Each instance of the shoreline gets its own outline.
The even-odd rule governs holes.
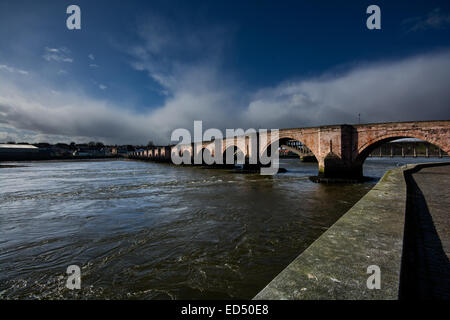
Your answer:
[[[63,159],[53,159],[31,160],[16,160],[0,161],[0,168],[4,168],[25,167],[29,167],[25,165],[21,165],[9,164],[12,163],[30,163],[40,162],[38,163],[45,162],[89,162],[112,161],[118,161],[122,160],[126,162],[127,158],[119,157],[107,157],[103,158],[85,158]]]

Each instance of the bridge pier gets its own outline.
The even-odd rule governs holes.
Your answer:
[[[361,163],[351,162],[345,161],[335,155],[329,155],[323,159],[319,160],[318,167],[319,172],[317,178],[317,182],[330,182],[334,180],[339,181],[359,181],[364,179],[363,174],[363,167]]]
[[[356,180],[360,181],[364,180],[362,165],[353,165],[349,166],[340,164],[336,163],[332,165],[329,164],[324,167],[319,167],[319,173],[318,177],[321,178],[320,180],[326,179],[331,181],[333,179],[338,181],[341,180],[347,180],[352,181]]]

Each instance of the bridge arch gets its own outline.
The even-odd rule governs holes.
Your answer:
[[[382,145],[391,141],[406,138],[415,138],[427,142],[436,146],[445,152],[450,155],[450,151],[449,147],[448,142],[446,143],[440,139],[436,138],[431,138],[425,134],[421,132],[407,131],[409,132],[398,132],[386,134],[382,135],[363,144],[358,148],[358,152],[357,156],[355,160],[356,163],[362,165],[371,152]]]
[[[318,159],[317,154],[317,150],[316,152],[310,147],[303,140],[298,138],[299,137],[291,136],[281,136],[276,140],[268,141],[266,145],[265,146],[261,146],[260,153],[261,154],[262,154],[267,151],[267,155],[270,156],[271,154],[272,145],[277,141],[280,148],[282,146],[287,146],[287,142],[290,141],[297,141],[301,143],[304,146],[313,154],[316,159]],[[296,153],[300,156],[303,154],[299,151],[293,151],[294,147],[289,150],[295,153]]]

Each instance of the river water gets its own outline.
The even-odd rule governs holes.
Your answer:
[[[272,176],[261,176],[257,174],[241,174],[226,170],[215,170],[136,161],[37,162],[17,163],[18,167],[0,168],[0,299],[58,299],[63,298],[104,299],[250,299],[255,295],[300,253],[373,187],[386,170],[406,163],[432,161],[428,159],[367,159],[364,168],[365,175],[374,177],[375,181],[345,185],[326,185],[312,183],[307,177],[317,173],[317,164],[300,163],[297,159],[280,159],[280,166],[286,168],[288,172]],[[67,279],[66,270],[69,265],[78,265],[81,269],[81,289],[71,291],[65,287]]]

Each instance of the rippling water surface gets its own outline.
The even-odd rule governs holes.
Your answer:
[[[261,176],[257,174],[238,174],[231,171],[183,167],[145,162],[127,161],[39,162],[17,163],[23,167],[0,168],[0,299],[38,298],[93,298],[178,299],[251,298],[366,193],[371,189],[376,182],[348,185],[323,185],[310,182],[307,177],[317,173],[316,164],[304,164],[295,159],[281,159],[281,166],[287,168],[289,172],[272,176]],[[425,159],[368,159],[365,164],[365,174],[379,179],[387,169],[409,162],[423,162]],[[74,264],[82,268],[82,289],[73,291],[65,288],[67,267]]]

